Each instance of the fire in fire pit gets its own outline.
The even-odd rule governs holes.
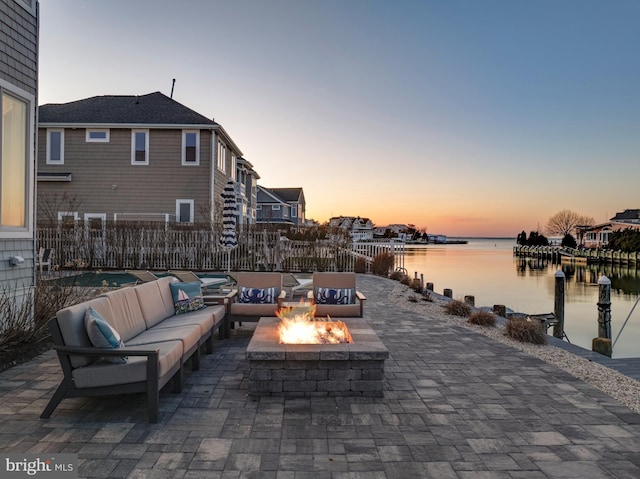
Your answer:
[[[347,327],[343,321],[332,321],[328,316],[326,320],[315,318],[315,305],[300,304],[288,307],[284,307],[276,314],[280,320],[278,331],[281,344],[332,344],[351,343],[352,341]]]

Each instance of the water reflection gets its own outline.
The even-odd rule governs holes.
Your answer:
[[[571,341],[587,349],[591,349],[591,341],[597,334],[597,323],[598,279],[605,274],[612,282],[612,327],[614,337],[629,313],[640,290],[640,271],[626,266],[614,265],[592,265],[569,263],[554,263],[547,259],[513,257],[514,240],[496,240],[470,239],[467,245],[434,245],[410,247],[405,258],[405,266],[410,274],[423,274],[425,281],[434,283],[435,291],[441,293],[444,288],[453,289],[454,298],[462,299],[464,295],[474,295],[478,306],[505,305],[513,310],[533,314],[550,313],[554,308],[555,272],[560,269],[566,276],[565,298],[565,324],[567,333]],[[614,357],[640,357],[640,308],[638,308],[626,327],[614,351]]]

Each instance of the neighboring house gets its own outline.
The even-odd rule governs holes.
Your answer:
[[[255,224],[257,219],[256,211],[257,203],[257,181],[260,177],[254,169],[252,164],[240,156],[237,160],[237,171],[236,176],[237,186],[237,203],[238,219],[237,224],[241,230],[248,226]]]
[[[306,226],[305,219],[306,205],[302,188],[266,188],[258,185],[257,190],[257,223],[266,224],[277,223],[295,226]]]
[[[579,243],[583,244],[586,248],[597,248],[606,247],[609,241],[610,236],[613,232],[628,229],[640,230],[640,209],[628,209],[622,212],[619,212],[607,222],[588,227],[578,227],[578,237]]]
[[[221,193],[229,178],[236,178],[237,159],[242,153],[221,125],[159,92],[136,96],[99,96],[62,104],[48,104],[39,107],[38,160],[38,221],[44,223],[83,220],[96,228],[107,220],[122,221],[131,220],[187,223],[217,221],[222,209]]]
[[[35,203],[36,120],[38,73],[38,52],[39,32],[38,3],[34,0],[0,0],[0,83],[0,169],[0,255],[0,294],[7,293],[15,295],[16,301],[21,302],[33,292],[35,280],[35,225],[34,221]]]
[[[348,231],[353,241],[363,241],[372,240],[374,236],[374,226],[370,219],[366,218],[348,216],[332,217],[328,223],[330,227],[343,229]]]

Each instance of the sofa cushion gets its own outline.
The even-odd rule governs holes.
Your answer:
[[[271,304],[275,303],[280,292],[278,287],[258,288],[240,287],[238,298],[238,303],[265,304]]]
[[[85,326],[90,340],[94,347],[101,348],[123,348],[124,344],[118,332],[93,308],[89,307],[85,314]],[[126,357],[111,356],[103,358],[105,361],[117,364],[122,364],[128,362]]]
[[[177,326],[164,328],[156,327],[148,330],[133,338],[126,343],[126,347],[135,347],[162,342],[180,340],[183,344],[183,349],[185,353],[194,349],[199,344],[202,334],[199,325],[175,325]]]
[[[355,288],[342,288],[338,289],[317,287],[315,290],[315,297],[314,297],[316,304],[334,304],[338,305],[355,304]]]
[[[200,282],[190,282],[184,283],[180,283],[171,283],[170,286],[174,303],[175,311],[176,315],[182,314],[206,308],[202,294]]]
[[[74,347],[92,347],[85,325],[85,315],[88,307],[92,307],[102,315],[107,321],[114,316],[110,303],[107,298],[99,297],[85,302],[70,306],[61,310],[56,313],[56,318],[63,340],[64,345]],[[96,361],[95,357],[76,355],[70,356],[71,365],[75,368],[85,366]]]
[[[147,361],[145,356],[130,356],[127,364],[115,364],[99,361],[89,366],[74,369],[72,374],[75,386],[81,388],[116,385],[146,381],[146,375]],[[183,345],[181,341],[169,341],[133,347],[133,349],[159,349],[159,363],[158,376],[162,377],[171,372],[175,365],[180,363],[183,352]]]
[[[163,320],[175,314],[173,303],[171,300],[167,306],[164,301],[160,286],[160,281],[151,281],[134,287],[146,325],[147,329],[154,326]],[[168,290],[168,282],[166,288]]]
[[[224,317],[226,313],[225,307],[221,305],[215,305],[213,306],[209,306],[205,309],[179,315],[175,315],[163,321],[154,327],[154,329],[160,329],[177,327],[187,325],[199,325],[202,337],[208,336],[208,334]]]
[[[102,295],[109,299],[113,313],[112,317],[104,316],[107,321],[117,330],[125,343],[130,339],[136,336],[147,329],[145,321],[140,306],[137,295],[134,287],[126,287],[120,289],[108,292]]]

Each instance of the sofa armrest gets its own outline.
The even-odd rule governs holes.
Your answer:
[[[77,355],[100,356],[147,356],[150,358],[154,356],[157,358],[159,355],[159,348],[151,349],[132,349],[110,348],[84,347],[78,347],[54,345],[53,349],[65,355]]]
[[[366,299],[366,298],[362,292],[356,291],[356,298],[361,301],[367,300]]]

